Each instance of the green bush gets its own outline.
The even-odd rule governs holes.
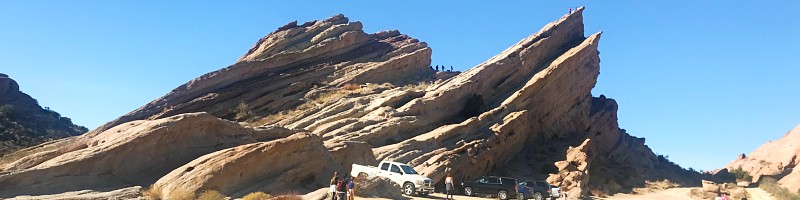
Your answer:
[[[752,176],[746,171],[745,171],[740,167],[730,171],[730,173],[734,175],[736,179],[736,181],[748,181],[748,182],[752,180]]]

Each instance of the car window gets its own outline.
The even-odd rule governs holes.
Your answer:
[[[478,183],[487,183],[487,182],[486,178],[482,178],[476,181]]]
[[[537,187],[547,187],[548,185],[547,183],[540,181],[539,182],[535,182],[537,183]]]
[[[404,172],[406,173],[404,174],[418,174],[413,168],[407,165],[401,165],[401,167],[403,171]]]
[[[510,178],[500,178],[501,183],[504,184],[516,184],[516,179]]]
[[[380,169],[384,171],[388,171],[389,167],[389,163],[384,163],[382,164]]]
[[[396,165],[391,165],[391,170],[389,171],[396,173],[401,173],[400,168]]]
[[[498,178],[487,178],[487,183],[490,184],[500,184],[500,183]]]
[[[522,182],[518,184],[521,186],[527,186],[527,183],[526,182]]]

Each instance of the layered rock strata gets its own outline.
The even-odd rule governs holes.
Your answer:
[[[263,38],[233,65],[207,74],[180,86],[164,96],[87,134],[69,141],[73,146],[26,157],[6,167],[0,178],[0,192],[14,190],[18,194],[86,188],[91,184],[69,189],[61,185],[76,176],[112,182],[121,186],[154,184],[152,189],[168,196],[182,188],[191,192],[212,189],[235,198],[252,191],[278,192],[292,189],[307,192],[325,186],[332,171],[347,172],[352,164],[377,164],[379,159],[406,162],[441,186],[445,173],[452,173],[457,181],[467,181],[483,175],[513,176],[522,179],[546,180],[567,190],[574,199],[592,192],[611,193],[625,191],[651,180],[669,179],[699,184],[692,174],[653,153],[644,143],[644,139],[631,136],[617,125],[617,102],[603,96],[593,97],[591,93],[599,74],[599,33],[584,36],[583,11],[580,7],[488,60],[462,73],[439,76],[430,67],[431,49],[424,43],[395,31],[365,34],[360,22],[351,22],[341,14],[322,21],[288,24]],[[120,166],[126,156],[133,156],[138,165]],[[154,156],[172,156],[167,160],[156,160]],[[145,176],[132,176],[137,172],[147,172]],[[143,144],[169,145],[164,147]]]

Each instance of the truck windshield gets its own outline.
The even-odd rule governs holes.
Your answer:
[[[413,168],[407,165],[401,165],[402,170],[406,173],[404,174],[418,174]]]

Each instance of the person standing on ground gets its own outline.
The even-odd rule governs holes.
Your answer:
[[[453,72],[453,66],[450,66],[450,72]]]
[[[355,192],[354,181],[355,177],[354,177],[349,180],[347,185],[348,195],[348,200],[354,200]]]
[[[446,192],[446,199],[450,200],[454,198],[452,198],[453,182],[454,182],[452,177],[451,173],[448,173],[446,176],[445,180]]]
[[[337,199],[342,200],[348,199],[347,198],[346,193],[347,177],[348,177],[346,173],[345,173],[342,179],[338,181],[337,186],[337,191],[338,195]]]
[[[568,14],[572,14],[572,8],[570,7],[568,7]]]
[[[336,192],[336,185],[338,181],[338,172],[334,172],[334,174],[330,181],[329,194],[330,192],[331,200],[336,200],[337,193]]]

